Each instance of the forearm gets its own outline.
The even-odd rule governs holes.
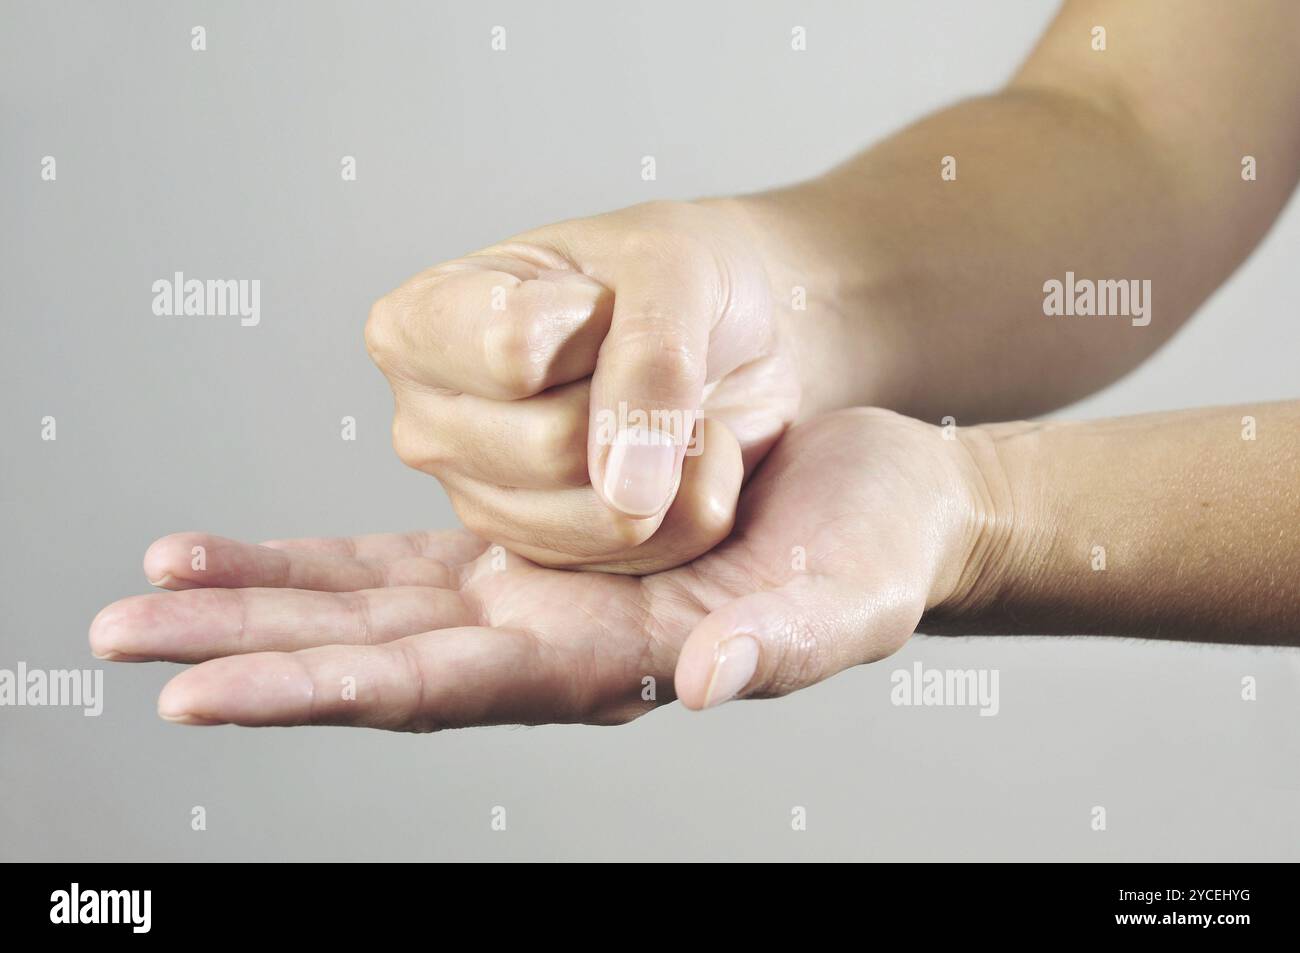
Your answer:
[[[1259,644],[1300,645],[1300,402],[1187,411],[1090,422],[1011,423],[972,428],[961,436],[980,464],[987,510],[958,594],[923,623],[924,631],[974,633],[1100,634]]]
[[[1052,94],[1012,91],[959,104],[912,126],[820,179],[797,187],[744,200],[748,214],[780,242],[771,255],[774,284],[807,287],[808,313],[792,313],[791,332],[801,343],[811,414],[846,403],[872,403],[932,422],[951,414],[961,423],[1032,416],[1085,394],[1133,366],[1170,334],[1214,284],[1205,268],[1190,281],[1169,281],[1187,262],[1189,234],[1158,159],[1126,121],[1084,102]],[[1126,320],[1049,318],[1043,314],[1044,283],[1071,271],[1084,278],[1151,278],[1158,318],[1140,329]],[[956,159],[956,181],[941,179],[943,156]]]
[[[932,421],[951,414],[961,423],[1032,416],[1087,395],[1135,366],[1168,338],[1254,247],[1290,194],[1300,170],[1297,7],[1266,1],[1234,13],[1218,5],[1069,5],[1012,83],[997,95],[970,100],[929,116],[813,182],[731,202],[765,248],[776,301],[790,301],[794,287],[806,289],[806,311],[789,310],[787,327],[802,349],[806,415],[848,404],[872,403]],[[1146,316],[1045,316],[1045,282],[1066,282],[1068,271],[1078,279],[1150,281]],[[1087,47],[1093,14],[1109,26],[1115,48],[1100,53]],[[1242,180],[1240,162],[1249,153],[1259,165],[1257,181]]]

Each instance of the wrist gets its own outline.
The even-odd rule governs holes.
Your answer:
[[[889,319],[898,310],[888,305],[886,275],[871,273],[869,262],[880,260],[867,249],[855,247],[861,232],[820,179],[770,193],[702,200],[702,204],[724,213],[760,260],[767,275],[778,333],[794,358],[802,395],[799,420],[857,405],[899,409],[907,405],[914,380],[909,343],[900,324]]]
[[[964,491],[964,515],[944,573],[920,626],[921,630],[938,634],[962,634],[978,631],[1012,609],[1020,593],[1033,589],[1033,576],[1045,557],[1049,537],[1043,532],[1047,494],[1041,480],[1040,450],[1044,433],[1060,425],[1019,421],[951,429]]]

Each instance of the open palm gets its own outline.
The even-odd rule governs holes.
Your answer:
[[[678,569],[640,578],[542,568],[461,531],[282,541],[253,545],[193,532],[164,537],[145,554],[145,574],[167,592],[121,599],[98,614],[89,633],[96,654],[113,660],[201,662],[169,682],[159,701],[160,715],[185,723],[260,725],[344,724],[417,731],[481,724],[567,722],[622,723],[678,696],[695,709],[731,697],[781,694],[896,650],[914,630],[923,612],[952,595],[973,533],[969,455],[935,428],[882,411],[850,411],[822,417],[787,433],[745,492],[733,535],[717,549]],[[728,661],[738,636],[752,636],[750,658]]]

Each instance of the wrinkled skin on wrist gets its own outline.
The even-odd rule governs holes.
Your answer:
[[[542,228],[424,272],[375,303],[366,327],[367,348],[392,387],[395,399],[393,441],[401,460],[441,481],[462,521],[474,533],[542,565],[643,573],[682,564],[716,546],[730,532],[744,475],[759,463],[797,414],[801,389],[776,317],[767,272],[737,217],[718,207],[660,202]],[[642,420],[672,436],[671,448],[623,451],[614,435]]]
[[[159,539],[144,557],[147,577],[171,591],[125,599],[101,611],[89,635],[96,655],[126,661],[161,659],[200,664],[171,680],[160,698],[160,714],[183,723],[263,725],[344,724],[413,731],[497,723],[625,722],[677,697],[694,709],[740,697],[774,696],[811,685],[845,668],[889,656],[905,642],[925,612],[958,603],[984,568],[972,562],[988,526],[989,480],[964,440],[948,440],[934,427],[884,411],[862,410],[829,414],[791,429],[744,492],[733,536],[687,566],[642,577],[548,569],[462,531],[247,544],[194,533]],[[192,546],[206,546],[207,569],[191,569]],[[754,640],[752,655],[731,650],[737,635]]]

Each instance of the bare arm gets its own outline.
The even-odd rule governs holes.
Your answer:
[[[949,431],[880,409],[844,410],[796,426],[780,441],[746,489],[735,535],[688,566],[640,578],[543,568],[465,533],[415,533],[249,544],[201,534],[180,534],[157,541],[145,556],[145,575],[170,591],[124,599],[103,610],[91,626],[90,643],[101,659],[200,663],[173,679],[159,700],[162,717],[189,724],[353,724],[413,731],[477,724],[562,721],[621,723],[677,696],[694,709],[737,698],[782,695],[899,650],[916,628],[935,633],[1083,633],[1291,645],[1300,638],[1300,402],[1081,423],[996,424]],[[190,554],[197,543],[209,554],[206,567],[196,570]],[[659,690],[644,696],[647,675]]]
[[[440,479],[468,528],[542,564],[641,573],[682,564],[716,546],[733,526],[739,490],[793,422],[848,406],[879,406],[935,423],[949,414],[964,424],[1029,417],[1087,394],[1139,363],[1177,328],[1261,238],[1295,184],[1300,161],[1300,5],[1292,0],[1069,3],[1006,90],[932,115],[816,181],[766,195],[698,202],[658,202],[539,228],[416,275],[375,304],[366,343],[395,392],[394,445],[405,462]],[[1072,273],[1087,281],[1139,282],[1144,327],[1121,318],[1047,317],[1043,285]],[[691,456],[685,446],[700,414],[707,430]],[[1244,154],[1257,160],[1257,181],[1240,176]],[[1106,29],[1106,50],[1093,49],[1093,26]],[[793,289],[806,289],[807,310],[797,309]],[[944,179],[944,156],[955,160],[955,179]]]
[[[1082,397],[1132,369],[1169,337],[1257,244],[1283,206],[1300,176],[1300,5],[1288,0],[1253,0],[1245,3],[1069,1],[1010,84],[996,95],[969,100],[918,122],[817,180],[768,194],[720,202],[746,216],[766,254],[777,299],[797,285],[807,288],[808,310],[788,315],[803,363],[804,416],[845,404],[877,404],[932,421],[950,413],[962,422],[1032,416]],[[1150,279],[1153,320],[1143,328],[1122,320],[1045,317],[1043,285],[1070,272],[1087,279]],[[1257,161],[1257,180],[1242,179],[1244,156]],[[1094,50],[1093,26],[1105,27],[1106,50]],[[947,155],[955,161],[955,180],[941,177]]]
[[[1258,644],[1300,645],[1300,401],[1252,406],[1202,409],[1087,422],[1009,423],[976,428],[964,438],[980,461],[989,513],[967,566],[965,582],[922,628],[932,631],[1121,635]]]

